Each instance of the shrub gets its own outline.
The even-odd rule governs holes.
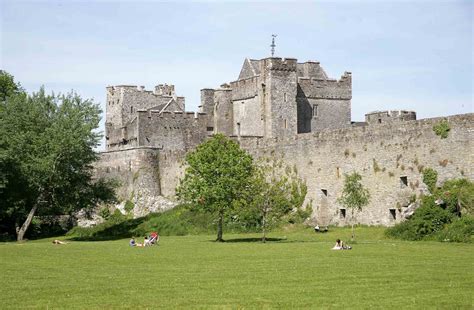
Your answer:
[[[456,219],[450,224],[445,226],[444,229],[435,234],[434,239],[439,241],[452,242],[464,242],[468,243],[472,241],[474,233],[474,218],[470,216],[465,216]]]
[[[124,208],[127,213],[132,211],[135,206],[133,202],[129,200],[127,200],[124,206]]]
[[[448,211],[436,205],[433,196],[424,196],[422,199],[422,207],[416,210],[412,217],[408,220],[386,230],[386,236],[407,240],[420,240],[442,230],[446,224],[450,223],[454,217],[454,215]]]
[[[447,120],[443,120],[433,126],[433,129],[436,135],[440,136],[442,139],[447,138],[450,130],[449,122],[448,124]]]
[[[438,180],[438,174],[436,170],[429,168],[425,168],[422,172],[423,177],[423,181],[427,186],[430,192],[433,193],[436,188],[437,178]]]
[[[105,220],[109,219],[109,218],[111,215],[110,209],[108,207],[104,207],[99,210],[99,215]]]

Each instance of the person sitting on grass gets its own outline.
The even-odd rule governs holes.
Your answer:
[[[140,243],[138,243],[136,242],[134,237],[133,236],[129,242],[129,245],[133,247],[143,247],[144,245]]]
[[[144,239],[143,246],[150,246],[151,245],[149,240],[147,236],[145,236]]]
[[[335,246],[331,249],[334,250],[349,250],[353,248],[350,246],[345,245],[342,240],[338,239],[337,238]]]

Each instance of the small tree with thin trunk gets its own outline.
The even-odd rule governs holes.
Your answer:
[[[354,227],[355,221],[355,213],[361,211],[364,206],[368,205],[370,198],[370,194],[368,189],[364,188],[363,184],[361,183],[362,177],[359,173],[355,172],[349,174],[345,174],[344,186],[343,190],[342,195],[337,201],[346,208],[351,210],[351,220],[352,232],[351,241],[354,241],[355,237]]]
[[[190,203],[194,206],[212,214],[216,216],[217,222],[217,237],[216,241],[223,241],[223,225],[225,217],[234,206],[235,203],[249,187],[253,170],[253,161],[251,156],[240,148],[238,144],[221,134],[216,134],[212,138],[198,146],[197,149],[187,154],[186,159],[187,166],[184,177],[177,189],[177,196],[182,202]]]
[[[246,193],[247,197],[240,207],[239,213],[245,217],[256,219],[262,231],[262,242],[266,242],[266,237],[267,231],[280,221],[285,216],[289,214],[293,211],[296,212],[302,207],[307,191],[306,184],[297,176],[296,172],[287,167],[286,171],[283,171],[281,162],[268,160],[266,163],[260,163],[256,168],[252,178],[252,185]]]

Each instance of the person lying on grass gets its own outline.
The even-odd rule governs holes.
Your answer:
[[[56,239],[52,241],[53,244],[62,245],[67,244],[67,242],[64,242]]]

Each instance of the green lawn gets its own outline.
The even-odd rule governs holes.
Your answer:
[[[335,229],[326,234],[316,234],[310,230],[273,232],[270,236],[274,241],[263,244],[254,240],[258,234],[225,235],[226,243],[213,243],[214,236],[162,237],[159,247],[131,248],[126,240],[95,242],[72,242],[67,245],[51,245],[51,239],[32,241],[22,244],[0,243],[0,284],[1,308],[184,308],[389,308],[458,308],[473,309],[474,276],[473,265],[474,245],[431,242],[407,242],[384,239],[382,228],[357,228],[358,240],[351,251],[331,251],[335,238],[348,240],[350,229]]]

